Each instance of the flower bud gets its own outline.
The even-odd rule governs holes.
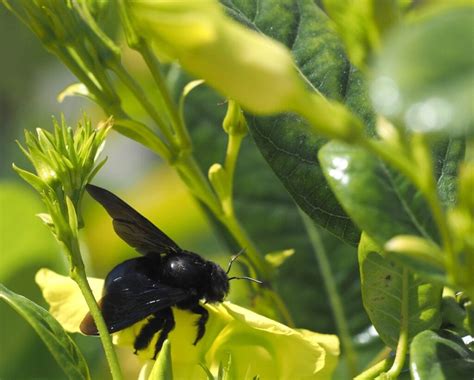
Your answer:
[[[289,50],[280,43],[242,26],[226,16],[217,1],[211,0],[200,1],[188,0],[176,2],[160,0],[154,2],[144,1],[134,1],[129,3],[133,15],[137,20],[136,24],[144,35],[152,39],[160,56],[178,60],[185,69],[196,76],[202,78],[220,92],[254,113],[265,114],[276,113],[290,110],[296,99],[306,94],[304,85],[297,71]]]
[[[223,130],[230,135],[238,135],[242,136],[246,135],[247,131],[247,124],[244,116],[242,111],[237,103],[232,100],[228,100],[228,107],[227,112],[223,121]]]

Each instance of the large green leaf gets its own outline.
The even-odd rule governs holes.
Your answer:
[[[64,330],[60,324],[45,310],[33,302],[26,298],[11,291],[0,283],[0,298],[6,302],[26,320],[36,331],[48,348],[69,379],[90,379],[89,370],[84,358],[82,354],[74,342]]]
[[[472,135],[474,131],[474,110],[472,106],[474,79],[474,54],[472,54],[472,43],[474,36],[474,7],[470,6],[456,7],[449,9],[444,8],[421,17],[411,19],[392,32],[385,45],[376,63],[372,94],[376,107],[381,113],[398,122],[404,123],[408,129],[427,133],[436,132],[453,135]]]
[[[331,99],[342,101],[365,122],[369,130],[373,127],[374,119],[362,76],[349,62],[344,51],[343,45],[329,25],[329,20],[322,10],[312,0],[263,0],[258,2],[241,0],[223,1],[229,14],[244,24],[281,42],[291,49],[297,65],[309,86]],[[325,144],[326,140],[314,132],[303,119],[293,114],[286,114],[273,117],[252,117],[249,124],[252,135],[261,152],[279,178],[301,209],[320,225],[350,244],[357,244],[359,236],[358,230],[342,209],[331,192],[322,173],[317,156],[317,151]]]
[[[463,379],[472,379],[474,375],[474,353],[467,347],[459,336],[451,332],[447,331],[436,332],[432,331],[424,331],[417,335],[413,340],[410,347],[410,367],[412,378],[422,380],[440,380]]]
[[[409,339],[415,337],[418,333],[427,329],[440,327],[441,319],[440,311],[441,303],[442,286],[434,285],[425,281],[418,275],[410,273],[406,279],[402,274],[404,268],[393,261],[382,256],[379,247],[363,233],[359,247],[359,261],[362,286],[362,295],[365,308],[373,324],[383,341],[392,348],[396,347],[400,333],[400,321],[402,317],[402,302],[408,302],[408,315],[402,318],[408,317],[408,325]],[[403,297],[403,285],[408,286],[407,299]],[[407,284],[402,283],[406,280]]]
[[[330,142],[319,153],[320,159],[329,182],[340,202],[359,227],[368,233],[380,246],[384,246],[386,242],[398,235],[410,235],[414,238],[418,236],[428,240],[438,241],[437,231],[428,206],[420,192],[409,182],[407,178],[386,166],[381,160],[361,149],[352,147],[340,143]],[[458,165],[464,157],[465,144],[462,139],[450,139],[436,142],[433,147],[434,174],[437,179],[437,191],[444,204],[451,205],[455,203]],[[408,265],[413,270],[437,282],[447,282],[444,268],[422,257],[404,252],[391,252],[398,262]]]

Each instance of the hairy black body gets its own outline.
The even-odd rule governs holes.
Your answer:
[[[198,254],[181,249],[177,244],[148,220],[119,198],[107,190],[88,184],[87,190],[91,196],[101,204],[113,219],[113,225],[116,232],[123,240],[144,256],[130,259],[116,266],[107,276],[104,284],[103,297],[99,303],[106,324],[110,333],[124,329],[150,316],[134,341],[135,351],[147,348],[156,332],[161,331],[155,346],[154,359],[160,350],[169,333],[176,325],[171,307],[175,306],[199,315],[197,322],[197,333],[193,344],[197,344],[204,334],[208,315],[207,310],[198,302],[202,300],[209,303],[222,302],[229,291],[229,279],[226,272],[217,264],[204,259]],[[87,335],[98,335],[98,330],[90,314],[87,314],[80,326],[82,332]]]

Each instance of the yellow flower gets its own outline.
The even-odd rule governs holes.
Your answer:
[[[206,375],[200,365],[204,365],[216,374],[220,363],[227,363],[230,354],[232,364],[230,371],[233,379],[250,379],[257,375],[262,379],[329,379],[336,365],[339,352],[339,343],[336,336],[315,333],[307,330],[296,330],[229,302],[204,306],[210,312],[204,337],[195,347],[192,343],[196,333],[195,321],[196,316],[189,312],[173,308],[177,327],[169,334],[174,375],[175,379],[206,379]],[[79,332],[79,325],[88,310],[77,286],[71,279],[46,269],[41,269],[36,276],[36,281],[42,289],[43,295],[50,306],[50,312],[63,326],[68,332]],[[146,319],[113,335],[114,344],[132,348],[135,339]],[[153,362],[148,359],[153,356],[155,337],[148,348],[138,353],[139,358],[146,362],[141,375],[144,379],[151,369]],[[89,282],[95,296],[99,299],[104,280],[89,278]]]
[[[155,49],[161,58],[177,59],[186,70],[201,78],[228,97],[236,101],[251,112],[264,114],[288,111],[306,95],[305,86],[296,69],[290,52],[284,45],[261,34],[246,28],[226,16],[220,4],[215,0],[183,0],[179,1],[157,0],[152,2],[143,0],[139,1],[129,1],[131,12],[135,17],[138,31],[154,42]]]

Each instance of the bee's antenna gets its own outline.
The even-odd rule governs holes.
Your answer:
[[[246,249],[244,247],[242,250],[232,257],[228,265],[228,267],[226,273],[227,274],[229,273],[233,263],[236,259],[244,253]]]
[[[263,282],[259,280],[249,277],[245,276],[240,276],[242,277],[231,277],[230,276],[229,281],[235,279],[243,279],[258,283],[259,284],[263,284]]]

